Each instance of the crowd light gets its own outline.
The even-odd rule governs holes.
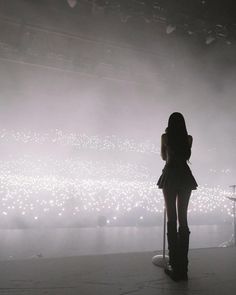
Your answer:
[[[4,157],[0,161],[0,220],[30,220],[35,223],[47,220],[53,223],[53,218],[59,218],[62,222],[71,218],[79,218],[99,216],[107,216],[110,225],[121,221],[123,216],[130,216],[136,212],[137,220],[144,222],[150,214],[160,219],[163,215],[164,204],[162,191],[157,188],[157,176],[144,165],[132,163],[126,160],[120,161],[116,158],[105,160],[86,159],[79,154],[73,157],[67,156],[49,155],[44,156],[31,154]],[[32,144],[38,146],[58,145],[64,147],[75,147],[98,154],[103,151],[140,153],[147,153],[156,157],[159,152],[157,146],[150,142],[138,143],[128,139],[121,139],[116,136],[90,136],[73,133],[64,133],[58,130],[53,130],[46,133],[37,133],[32,131],[22,132],[2,130],[0,134],[0,141],[10,146],[24,144],[24,150],[32,148]],[[201,218],[210,214],[215,216],[227,218],[232,216],[232,204],[228,198],[233,195],[230,191],[226,191],[220,186],[213,186],[205,184],[199,186],[198,190],[194,191],[190,200],[189,213],[192,217]],[[227,174],[229,170],[223,172]]]
[[[30,216],[35,220],[41,219],[48,216],[52,213],[61,216],[69,215],[67,216],[78,215],[84,213],[90,215],[101,212],[106,212],[124,214],[130,213],[138,209],[145,213],[149,212],[159,215],[163,214],[163,208],[164,204],[161,190],[157,188],[154,176],[147,174],[147,171],[141,167],[129,164],[125,165],[118,162],[114,163],[110,166],[100,162],[95,163],[88,161],[70,159],[58,161],[54,161],[52,158],[37,160],[28,157],[23,159],[4,161],[0,161],[0,193],[1,215],[6,217],[19,216]],[[232,214],[231,209],[231,204],[227,198],[231,195],[230,192],[224,191],[220,186],[212,187],[205,185],[199,187],[197,191],[194,191],[190,204],[189,211],[192,215],[199,216],[206,215],[210,213],[227,216]],[[117,219],[116,215],[113,219]],[[45,168],[47,172],[45,175]]]
[[[88,149],[98,151],[113,151],[127,152],[148,153],[152,153],[157,154],[161,151],[157,146],[148,140],[142,142],[138,142],[132,139],[126,138],[122,138],[115,135],[111,135],[102,137],[98,135],[90,135],[79,133],[71,132],[67,133],[57,129],[48,131],[44,133],[40,133],[32,131],[21,131],[1,129],[0,132],[0,141],[3,143],[13,144],[15,143],[30,144],[47,145],[55,144],[63,146],[71,146],[77,149]]]

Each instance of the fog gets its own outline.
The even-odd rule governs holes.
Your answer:
[[[1,99],[0,116],[1,120],[0,135],[1,228],[21,228],[44,226],[67,227],[95,226],[162,225],[163,201],[161,191],[157,189],[156,183],[164,163],[160,157],[160,138],[167,125],[169,115],[176,110],[185,116],[188,131],[194,139],[190,166],[199,184],[199,189],[193,193],[189,210],[190,221],[194,224],[218,224],[231,221],[231,202],[226,198],[232,194],[229,185],[235,184],[235,82],[235,44],[220,40],[208,45],[203,40],[197,41],[197,37],[184,36],[176,31],[169,35],[159,27],[155,33],[155,24],[140,25],[136,20],[130,23],[114,26],[115,20],[108,19],[112,24],[109,29],[97,16],[91,19],[75,17],[76,12],[65,5],[64,11],[51,4],[47,14],[44,6],[39,6],[25,0],[23,21],[11,5],[1,12],[1,36],[0,79]],[[15,1],[15,5],[20,5],[20,1]]]

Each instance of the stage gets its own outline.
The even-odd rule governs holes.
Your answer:
[[[235,279],[236,271],[236,248],[214,248],[190,250],[190,262],[189,281],[177,283],[172,281],[164,274],[163,270],[155,266],[151,262],[151,257],[157,253],[152,252],[90,256],[45,259],[41,257],[24,260],[1,261],[0,266],[0,294],[53,294],[60,295],[64,294],[89,295],[103,295],[110,294],[115,295],[136,294],[140,295],[173,294],[199,294],[203,295],[208,294],[220,295],[225,294],[234,294],[236,290],[236,283]]]

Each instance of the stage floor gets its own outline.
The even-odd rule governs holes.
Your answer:
[[[40,254],[45,258],[55,258],[72,256],[93,255],[100,255],[122,253],[149,252],[162,249],[163,245],[163,226],[156,226],[152,227],[118,227],[86,228],[60,228],[14,229],[0,229],[0,239],[1,243],[0,250],[0,261],[33,258]],[[210,248],[217,247],[225,241],[228,241],[232,235],[232,228],[231,224],[226,224],[222,225],[190,225],[191,232],[190,249]]]
[[[151,258],[155,253],[151,252],[89,256],[85,256],[47,259],[43,258],[38,258],[23,260],[5,261],[1,261],[0,266],[0,294],[25,294],[40,295],[44,294],[67,295],[122,295],[131,294],[140,295],[179,294],[183,295],[192,294],[210,295],[235,294],[236,290],[236,247],[230,248],[220,248],[196,249],[190,251],[190,262],[189,281],[176,283],[172,281],[164,274],[163,270],[155,266],[151,262]]]

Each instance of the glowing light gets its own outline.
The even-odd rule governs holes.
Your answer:
[[[68,5],[72,8],[74,8],[77,4],[77,0],[67,0]]]
[[[164,204],[162,193],[156,186],[156,175],[152,174],[148,168],[142,165],[128,163],[114,160],[109,162],[83,159],[77,156],[70,158],[62,159],[48,155],[44,157],[25,155],[17,158],[10,157],[0,161],[0,204],[2,212],[0,218],[8,219],[18,217],[24,220],[50,220],[69,217],[76,220],[80,217],[103,215],[109,217],[112,224],[121,220],[120,216],[125,215],[130,216],[137,211],[136,218],[144,219],[151,214],[162,217]],[[0,140],[11,145],[17,143],[24,144],[24,148],[28,145],[48,145],[53,144],[71,148],[101,151],[143,153],[156,154],[160,152],[156,145],[149,142],[139,143],[129,139],[122,140],[115,136],[109,136],[102,138],[98,136],[89,136],[73,133],[64,133],[58,130],[51,131],[43,134],[32,132],[21,132],[0,130]],[[193,192],[190,202],[189,211],[192,216],[202,217],[212,213],[218,216],[232,216],[232,203],[226,198],[232,195],[219,186],[211,187],[207,184],[199,187],[197,191]],[[229,174],[230,170],[226,168],[220,171],[224,174]],[[216,173],[213,168],[211,173]]]

